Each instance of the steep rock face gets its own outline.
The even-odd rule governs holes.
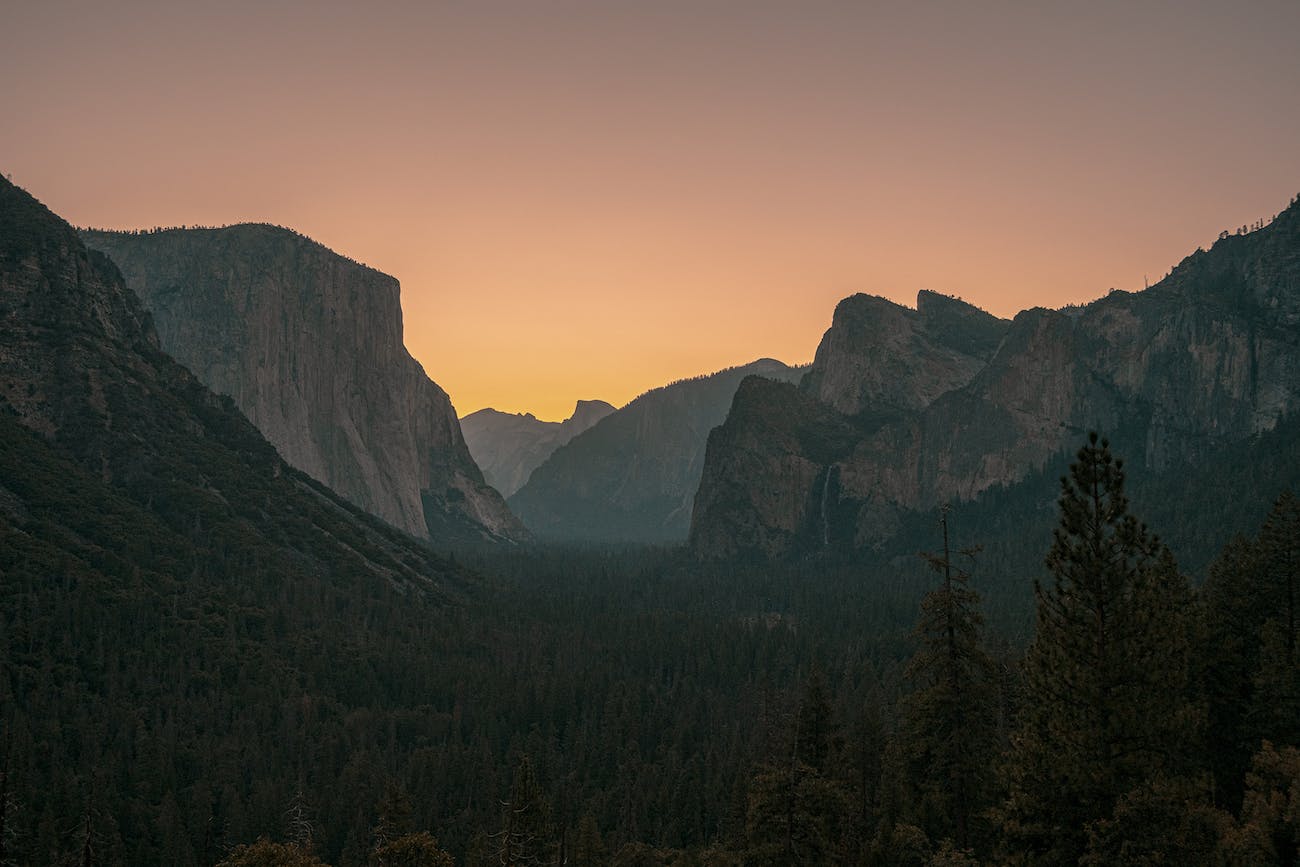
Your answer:
[[[800,378],[804,371],[771,359],[762,359],[751,364],[676,383],[646,393],[557,449],[510,499],[511,506],[530,529],[545,539],[668,542],[684,540],[688,531],[693,500],[703,469],[709,432],[724,420],[740,382],[750,374],[789,382]]]
[[[505,497],[510,497],[526,482],[534,469],[542,463],[558,448],[616,410],[614,406],[600,400],[579,400],[571,417],[562,422],[544,422],[529,413],[519,414],[504,413],[488,407],[460,419],[462,431],[471,455],[482,471],[487,482]]]
[[[960,300],[929,291],[920,292],[916,309],[907,308],[881,298],[860,294],[847,298],[836,307],[832,324],[819,345],[807,388],[811,394],[845,414],[854,415],[871,406],[883,404],[904,409],[921,409],[940,395],[969,382],[997,348],[1007,323]]]
[[[446,393],[428,378],[403,345],[398,281],[287,230],[263,225],[242,225],[219,229],[176,229],[144,234],[85,231],[86,245],[110,255],[151,313],[162,345],[213,390],[228,395],[287,460],[366,510],[415,535],[442,541],[523,538],[527,534],[499,495],[487,485],[465,446],[456,415]]]
[[[1080,309],[1022,311],[1010,324],[969,313],[952,322],[961,302],[922,293],[916,312],[858,295],[841,303],[801,393],[742,391],[708,455],[691,530],[692,546],[705,557],[737,553],[721,540],[732,538],[746,550],[776,555],[820,547],[876,546],[895,530],[900,511],[971,499],[992,486],[1012,484],[1077,443],[1090,428],[1123,440],[1130,462],[1157,470],[1186,463],[1271,428],[1300,407],[1300,206],[1293,206],[1267,227],[1249,235],[1228,237],[1184,260],[1164,281],[1140,293],[1114,292]],[[846,422],[857,431],[849,444],[837,433],[838,452],[812,455],[801,444],[811,423],[839,433]],[[739,429],[759,418],[784,419],[793,427],[780,437],[769,426],[761,439]],[[810,526],[797,505],[828,498],[821,527]],[[772,490],[794,484],[780,509],[742,491]],[[924,328],[925,307],[946,306],[947,327]],[[840,415],[834,423],[809,409],[807,398]],[[797,480],[787,470],[796,458],[810,462]],[[714,506],[719,497],[732,505],[723,511]]]
[[[794,384],[749,375],[741,382],[725,422],[709,432],[705,462],[710,471],[703,476],[694,501],[691,544],[723,557],[751,552],[773,557],[799,546],[801,537],[814,543],[830,534],[832,487],[838,484],[832,465],[851,450],[862,434],[852,419],[800,391]]]
[[[0,550],[56,552],[123,580],[122,598],[141,591],[144,573],[190,587],[242,580],[271,583],[326,578],[343,586],[390,584],[406,592],[441,594],[440,582],[457,572],[413,539],[357,509],[288,465],[228,399],[214,394],[162,350],[147,313],[107,256],[86,248],[73,229],[21,189],[0,178],[0,458]]]

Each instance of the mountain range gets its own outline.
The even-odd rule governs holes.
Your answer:
[[[550,455],[509,499],[510,506],[539,538],[564,541],[680,543],[685,540],[690,526],[691,507],[704,465],[704,450],[710,431],[724,420],[739,382],[750,376],[786,382],[798,379],[805,370],[771,359],[760,359],[749,364],[674,383],[647,392],[601,420]]]
[[[742,383],[724,424],[711,433],[689,535],[693,551],[706,558],[753,554],[770,557],[832,549],[855,550],[878,546],[896,532],[905,513],[975,499],[988,489],[1012,486],[1076,446],[1087,430],[1099,430],[1126,444],[1130,465],[1155,472],[1199,464],[1221,449],[1270,431],[1300,407],[1300,205],[1294,204],[1256,232],[1222,236],[1210,250],[1196,250],[1160,282],[1141,292],[1114,291],[1087,305],[1059,310],[1033,308],[1004,321],[955,298],[922,291],[914,309],[862,294],[840,302],[808,375],[798,386],[751,379]]]
[[[602,401],[579,401],[571,418],[559,424],[485,409],[457,421],[450,400],[403,348],[398,282],[285,229],[262,225],[133,233],[84,231],[86,244],[109,254],[151,313],[161,344],[215,391],[227,394],[288,461],[372,514],[423,538],[445,541],[528,540],[674,543],[686,540],[704,558],[877,548],[901,528],[905,515],[948,502],[973,501],[991,487],[1008,487],[1057,459],[1087,430],[1100,429],[1131,446],[1130,462],[1156,472],[1188,464],[1270,429],[1295,409],[1298,396],[1296,206],[1257,231],[1228,236],[1182,261],[1164,280],[1141,292],[1114,291],[1090,304],[1056,310],[1035,307],[1003,320],[949,295],[922,290],[913,308],[864,294],[840,302],[810,368],[797,369],[769,359],[657,388],[618,410]]]
[[[542,464],[554,451],[617,409],[610,404],[599,400],[579,400],[573,413],[564,422],[548,422],[540,420],[530,413],[506,413],[490,408],[479,410],[460,419],[461,428],[471,456],[480,468],[487,482],[504,496],[509,497],[522,487],[536,467]]]

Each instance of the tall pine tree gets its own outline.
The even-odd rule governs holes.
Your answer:
[[[1300,502],[1289,490],[1283,492],[1276,501],[1261,531],[1260,541],[1265,567],[1269,576],[1267,595],[1272,609],[1270,618],[1278,621],[1282,640],[1288,652],[1295,652],[1300,625],[1300,541]]]
[[[1246,722],[1253,703],[1255,675],[1259,668],[1263,570],[1257,541],[1239,536],[1230,541],[1212,564],[1201,593],[1204,622],[1197,661],[1198,673],[1207,708],[1203,760],[1214,776],[1216,803],[1235,812],[1240,807],[1247,768],[1258,743],[1253,743]]]
[[[524,754],[517,767],[509,801],[503,804],[504,817],[501,829],[494,837],[497,860],[504,867],[525,867],[547,863],[553,848],[549,803],[545,797],[529,757]]]
[[[1059,523],[1046,562],[1052,582],[1046,587],[1036,582],[1037,632],[1025,662],[1025,702],[1013,740],[1007,771],[1009,797],[1001,816],[1011,855],[1025,864],[1075,864],[1085,850],[1089,825],[1110,818],[1122,796],[1148,781],[1185,772],[1196,719],[1187,693],[1190,590],[1165,546],[1128,511],[1122,464],[1094,432],[1062,482]]]
[[[941,513],[942,553],[923,555],[942,582],[924,598],[916,631],[920,645],[905,671],[914,688],[902,702],[903,748],[918,803],[912,805],[915,821],[933,840],[950,839],[962,850],[972,847],[974,835],[973,820],[988,803],[995,744],[993,665],[981,642],[982,619],[978,594],[968,586],[970,574],[955,563],[949,543],[946,505]],[[960,553],[970,560],[977,551],[969,548]]]
[[[1300,581],[1300,504],[1290,492],[1284,492],[1277,500],[1256,539],[1237,538],[1227,546],[1211,568],[1204,590],[1204,638],[1199,660],[1201,679],[1208,707],[1206,759],[1215,776],[1217,802],[1234,811],[1241,805],[1244,780],[1251,758],[1265,739],[1280,745],[1300,745],[1300,650],[1297,646],[1297,585]]]
[[[746,817],[745,863],[752,866],[835,863],[842,856],[845,826],[850,811],[848,793],[834,773],[834,761],[840,746],[838,726],[834,721],[828,693],[820,672],[815,667],[806,685],[785,754],[773,756],[750,780]]]
[[[1297,633],[1300,628],[1300,597],[1300,504],[1290,491],[1285,491],[1277,500],[1261,531],[1259,544],[1264,582],[1260,595],[1264,603],[1260,614],[1263,622],[1258,631],[1260,649],[1257,670],[1254,674],[1252,704],[1248,713],[1248,730],[1252,747],[1264,741],[1290,746],[1300,746],[1300,644]]]

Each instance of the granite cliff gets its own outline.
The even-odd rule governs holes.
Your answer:
[[[797,380],[807,368],[793,368],[773,359],[761,359],[752,363],[654,389],[607,416],[557,450],[532,473],[527,483],[509,499],[512,508],[538,537],[562,540],[676,542],[685,540],[690,524],[691,505],[704,466],[704,450],[709,431],[723,420],[739,383],[750,375],[785,381]]]
[[[132,598],[138,612],[165,597],[171,610],[179,597],[212,589],[238,594],[248,585],[270,593],[293,584],[318,596],[328,587],[440,595],[464,576],[411,537],[370,516],[286,463],[227,397],[216,395],[161,349],[148,313],[107,256],[85,248],[76,231],[22,190],[0,178],[0,533],[1,571],[38,574],[44,582],[63,574],[62,592],[73,586],[68,574],[91,571],[108,578],[115,602]]]
[[[920,292],[914,310],[874,296],[860,294],[849,297],[836,306],[832,324],[819,345],[805,391],[844,414],[852,416],[882,406],[911,410],[923,409],[941,395],[968,383],[993,355],[1007,329],[1008,323],[957,299],[929,291]]]
[[[410,533],[442,542],[522,539],[528,535],[497,492],[487,485],[467,449],[451,401],[404,348],[398,282],[392,277],[349,260],[294,232],[266,225],[252,224],[216,229],[172,229],[148,233],[82,232],[86,245],[111,257],[152,315],[162,345],[212,390],[227,395],[289,462],[369,512]]]
[[[1125,444],[1130,464],[1158,471],[1196,461],[1222,447],[1269,430],[1300,406],[1300,206],[1294,205],[1269,225],[1250,234],[1224,236],[1208,251],[1199,250],[1142,293],[1115,291],[1081,308],[1025,310],[1006,323],[954,299],[923,291],[914,310],[862,295],[842,301],[817,353],[812,370],[798,389],[742,385],[725,423],[711,434],[692,521],[691,545],[701,556],[765,555],[877,546],[897,529],[902,512],[973,499],[991,487],[1011,485],[1075,445],[1086,430],[1099,429]]]
[[[572,415],[563,422],[543,422],[530,413],[513,414],[487,408],[461,418],[460,423],[470,454],[481,469],[488,484],[508,498],[526,483],[534,469],[543,463],[554,451],[617,409],[601,400],[579,400]]]

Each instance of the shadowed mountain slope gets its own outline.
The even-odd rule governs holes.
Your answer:
[[[539,537],[560,540],[666,542],[684,541],[690,524],[691,505],[704,463],[704,448],[710,430],[724,419],[738,385],[746,376],[755,375],[789,382],[799,378],[804,371],[768,358],[652,390],[612,413],[556,451],[533,472],[528,482],[509,500],[513,509]]]
[[[469,451],[490,485],[508,498],[525,484],[535,468],[540,465],[558,448],[614,411],[615,407],[600,400],[580,400],[570,418],[562,422],[541,421],[531,414],[510,414],[487,408],[463,417],[460,422]]]

